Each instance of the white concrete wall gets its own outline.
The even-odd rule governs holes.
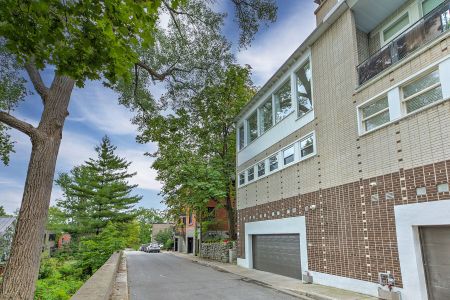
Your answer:
[[[395,211],[396,227],[400,264],[403,281],[403,285],[402,300],[427,300],[427,290],[424,271],[419,233],[419,226],[446,225],[450,225],[450,200],[438,201],[396,206]]]

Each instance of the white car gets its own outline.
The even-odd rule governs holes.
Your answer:
[[[144,251],[148,253],[159,253],[160,251],[160,246],[157,244],[151,243],[153,244],[148,245]]]

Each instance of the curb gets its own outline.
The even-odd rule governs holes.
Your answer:
[[[308,295],[308,293],[303,294],[299,292],[293,291],[289,289],[279,288],[265,282],[257,280],[247,277],[241,275],[230,271],[225,268],[210,262],[198,258],[192,257],[192,258],[179,255],[173,253],[169,253],[172,255],[190,260],[194,263],[204,266],[209,267],[218,271],[232,274],[236,275],[240,277],[242,281],[259,285],[268,288],[272,289],[299,299],[308,300],[335,300],[327,297],[323,297],[319,295]]]

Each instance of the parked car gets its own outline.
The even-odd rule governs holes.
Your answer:
[[[139,247],[139,251],[143,251],[146,252],[146,248],[151,244],[144,244]]]
[[[147,245],[146,252],[151,253],[159,253],[160,251],[160,246],[157,244],[150,244],[148,247]]]

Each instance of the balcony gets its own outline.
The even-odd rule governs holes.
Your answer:
[[[429,43],[445,33],[450,29],[450,1],[446,1],[407,29],[392,41],[359,65],[357,69],[359,85],[362,85],[379,74],[407,57],[423,46]]]

